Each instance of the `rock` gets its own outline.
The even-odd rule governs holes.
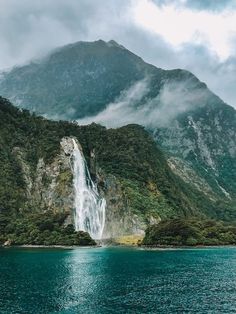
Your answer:
[[[12,241],[8,239],[8,240],[4,242],[3,247],[7,247],[12,245]]]
[[[12,150],[21,169],[26,188],[26,207],[39,210],[51,210],[55,212],[66,212],[72,213],[73,209],[73,176],[71,168],[71,156],[73,152],[73,142],[71,137],[64,137],[61,141],[61,152],[49,163],[45,163],[44,158],[39,158],[37,164],[36,170],[33,174],[26,157],[26,153],[20,148],[16,147]]]
[[[63,137],[60,143],[61,146],[64,151],[66,156],[71,156],[73,154],[74,146],[72,139],[73,138],[67,137]]]

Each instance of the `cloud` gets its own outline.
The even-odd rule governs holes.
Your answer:
[[[41,57],[56,47],[81,40],[90,41],[101,39],[108,40],[113,39],[140,56],[146,61],[160,67],[168,69],[175,68],[183,68],[191,71],[203,81],[226,102],[236,107],[236,60],[235,56],[236,44],[236,26],[234,22],[236,15],[235,1],[207,0],[198,1],[190,0],[106,0],[99,1],[93,0],[42,0],[38,1],[26,0],[0,0],[0,69],[8,68],[18,64],[22,64],[33,58]]]
[[[192,88],[191,79],[179,82],[166,82],[160,91],[159,95],[153,99],[145,100],[149,90],[149,78],[144,78],[146,79],[137,82],[132,86],[121,94],[114,103],[109,104],[106,109],[95,116],[77,120],[78,125],[86,125],[93,122],[98,123],[107,127],[118,127],[133,123],[137,123],[149,128],[165,126],[173,122],[176,117],[185,112],[191,111],[191,109],[204,105],[206,102],[209,94],[205,89],[199,88]],[[191,93],[188,91],[191,87]]]
[[[54,48],[70,43],[81,40],[93,40],[104,37],[109,39],[110,31],[107,27],[109,25],[110,29],[118,26],[120,21],[125,18],[120,18],[120,9],[124,12],[129,5],[129,1],[119,0],[118,7],[115,0],[104,1],[104,5],[98,4],[98,2],[93,0],[42,0],[38,1],[26,0],[0,0],[0,41],[1,45],[0,56],[0,68],[7,68],[17,64],[23,63],[30,59],[44,55]]]
[[[86,125],[95,122],[104,125],[108,127],[117,127],[128,124],[133,123],[138,123],[140,120],[140,115],[144,113],[142,108],[135,110],[140,103],[143,97],[147,94],[149,90],[148,85],[148,78],[137,82],[133,84],[130,88],[126,90],[117,98],[115,102],[108,105],[107,108],[95,116],[85,118],[77,120],[79,125]]]
[[[235,24],[236,16],[236,11],[226,10],[217,14],[209,11],[194,11],[186,7],[182,7],[176,6],[176,2],[166,5],[160,7],[150,0],[137,1],[137,5],[133,9],[134,18],[137,24],[141,25],[149,31],[159,34],[175,47],[177,47],[187,42],[192,42],[200,44],[206,44],[209,48],[211,50],[217,54],[219,58],[223,60],[227,58],[231,55],[231,37],[235,36],[236,32]]]
[[[171,4],[177,6],[181,8],[188,8],[196,10],[203,11],[219,12],[223,11],[227,8],[228,9],[234,9],[235,7],[235,1],[233,0],[201,0],[195,1],[197,0],[154,0],[152,1],[158,5],[158,6],[171,5]]]

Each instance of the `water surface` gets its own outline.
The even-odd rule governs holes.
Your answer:
[[[236,248],[221,248],[159,251],[123,248],[85,248],[70,250],[46,249],[0,249],[0,314],[23,313],[31,314],[50,313],[180,313],[236,313]]]

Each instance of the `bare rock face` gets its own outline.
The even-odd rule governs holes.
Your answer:
[[[4,242],[3,247],[8,247],[12,245],[12,241],[10,240],[8,240]]]
[[[63,137],[61,140],[60,144],[66,156],[71,156],[73,153],[74,146],[73,143],[72,138],[68,137]]]
[[[157,129],[154,133],[154,137],[169,157],[169,164],[172,170],[183,179],[212,199],[216,197],[227,200],[235,199],[236,192],[236,183],[235,179],[236,167],[236,111],[232,108],[223,104],[217,99],[214,98],[214,102],[208,104],[205,109],[199,109],[177,119],[167,128],[163,128]]]
[[[61,148],[60,153],[50,164],[46,164],[44,160],[41,157],[38,161],[35,173],[32,173],[29,166],[25,160],[24,153],[20,148],[15,148],[14,152],[21,168],[26,186],[27,200],[26,207],[35,209],[36,210],[52,210],[55,212],[67,212],[71,213],[73,209],[73,175],[71,169],[71,154],[73,150],[72,141],[64,138],[61,143]]]
[[[156,223],[158,222],[154,217],[150,216],[148,221],[142,217],[133,212],[129,203],[129,201],[125,194],[121,183],[118,178],[114,176],[101,174],[101,170],[99,170],[100,173],[99,178],[100,182],[97,185],[101,185],[102,182],[102,188],[99,188],[101,194],[105,197],[106,201],[106,217],[105,228],[103,234],[103,238],[115,238],[120,236],[129,235],[143,235],[147,226],[148,222]]]
[[[167,161],[169,166],[174,173],[183,179],[187,183],[192,185],[211,199],[213,200],[217,197],[212,189],[204,178],[199,176],[198,175],[191,166],[192,165],[188,163],[182,159],[175,157],[171,156]]]
[[[133,216],[129,210],[128,204],[124,194],[118,181],[114,176],[105,177],[104,184],[105,187],[104,192],[107,204],[106,207],[106,221],[104,233],[104,238],[114,238],[114,237],[126,234],[132,234],[137,233],[139,223],[135,220]]]

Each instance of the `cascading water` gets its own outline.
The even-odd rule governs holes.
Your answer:
[[[105,221],[105,211],[106,203],[105,199],[100,197],[98,192],[97,187],[92,180],[85,160],[81,151],[76,141],[73,138],[73,143],[74,147],[73,152],[73,171],[74,179],[73,181],[75,193],[75,227],[76,231],[82,230],[88,232],[92,238],[98,240],[102,238]]]

